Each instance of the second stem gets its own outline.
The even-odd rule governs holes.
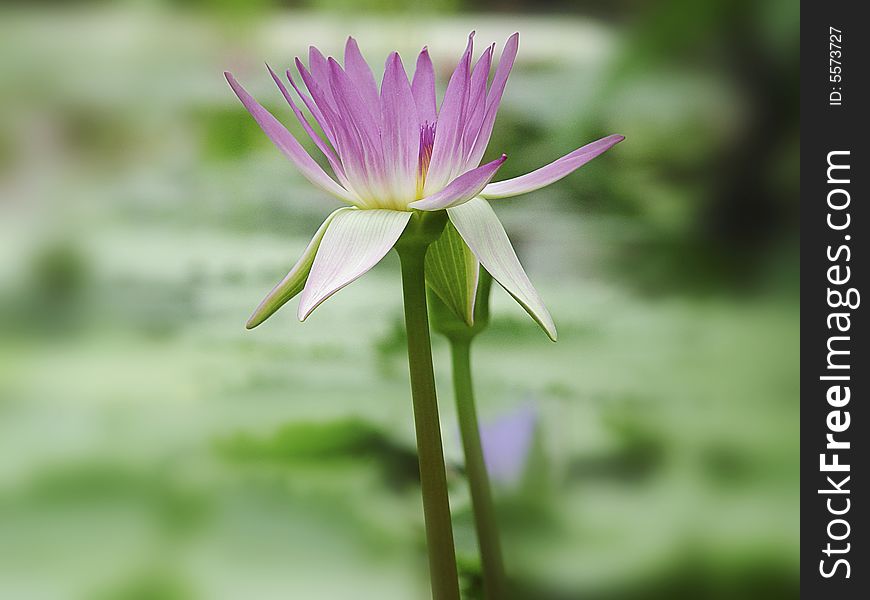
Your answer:
[[[474,398],[470,361],[470,349],[471,337],[454,336],[449,338],[451,348],[453,379],[461,436],[464,449],[467,477],[470,489],[477,536],[480,549],[484,590],[486,597],[492,600],[500,600],[506,597],[503,562],[497,524],[488,475],[484,460]]]

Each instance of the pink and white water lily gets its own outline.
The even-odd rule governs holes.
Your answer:
[[[490,79],[495,44],[491,45],[473,62],[473,32],[438,106],[436,98],[435,72],[426,47],[418,55],[413,76],[410,80],[397,52],[388,55],[380,87],[352,37],[346,42],[343,65],[311,46],[306,67],[297,57],[298,81],[288,69],[285,76],[298,101],[275,71],[268,70],[301,125],[330,166],[333,175],[328,174],[277,119],[263,107],[229,73],[225,73],[230,86],[266,134],[312,184],[347,204],[327,217],[290,273],[264,298],[247,323],[248,329],[257,326],[301,291],[297,317],[304,321],[322,302],[375,266],[394,246],[416,211],[444,211],[473,256],[529,313],[555,341],[556,331],[552,318],[521,265],[502,226],[488,201],[531,192],[561,179],[625,138],[613,134],[584,146],[531,173],[503,181],[491,182],[507,155],[481,165],[491,135],[502,96],[518,50],[519,34],[510,35]]]

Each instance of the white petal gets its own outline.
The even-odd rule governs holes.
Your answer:
[[[329,225],[337,215],[345,211],[350,211],[354,209],[347,207],[343,207],[330,214],[319,228],[297,262],[283,280],[276,285],[260,304],[246,323],[246,328],[251,329],[259,325],[278,310],[281,306],[303,290],[313,263],[318,249]]]
[[[517,301],[542,328],[554,342],[557,337],[556,328],[548,311],[539,295],[532,285],[521,265],[503,227],[488,202],[481,198],[475,198],[461,205],[447,209],[450,220],[483,266],[502,287],[514,297]]]
[[[318,249],[298,307],[298,317],[302,322],[327,298],[368,271],[382,259],[394,245],[404,230],[412,213],[382,209],[362,210],[351,209],[336,215],[325,233]]]

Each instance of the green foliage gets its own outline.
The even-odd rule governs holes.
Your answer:
[[[193,591],[189,583],[175,574],[165,569],[156,568],[133,574],[127,579],[96,593],[91,596],[88,600],[192,600],[198,597]]]
[[[385,479],[391,486],[402,488],[419,481],[416,453],[413,449],[396,443],[376,427],[358,419],[344,419],[336,421],[319,423],[291,423],[284,426],[273,435],[263,439],[242,433],[216,441],[216,448],[221,456],[232,462],[252,462],[281,465],[291,468],[295,465],[307,463],[323,465],[331,461],[348,462],[373,460],[381,466]]]

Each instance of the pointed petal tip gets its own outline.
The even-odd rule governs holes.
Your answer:
[[[300,303],[297,313],[297,318],[300,323],[305,323],[307,320],[320,305],[324,303],[328,298],[324,298],[312,306],[307,306],[303,307]]]
[[[626,139],[624,135],[620,134],[612,134],[604,137],[597,141],[591,143],[598,143],[605,148],[600,152],[602,153],[607,150]]]
[[[279,87],[283,85],[280,77],[277,73],[269,64],[270,63],[264,62],[266,67],[274,81],[279,85]],[[287,77],[292,80],[289,69],[287,69],[286,72]]]
[[[307,319],[317,308],[338,291],[350,283],[349,281],[322,297],[317,297],[307,296],[303,291],[303,296],[300,300],[297,310],[297,318],[300,323],[304,323]]]
[[[498,168],[506,162],[507,158],[507,154],[503,153],[499,157],[493,160],[485,165],[483,166],[490,166],[494,168]]]
[[[313,63],[316,60],[320,59],[324,59],[323,53],[314,45],[310,45],[308,49],[308,54],[309,64]]]
[[[465,173],[457,177],[439,191],[409,204],[410,208],[427,211],[436,211],[460,205],[470,200],[479,194],[489,182],[508,157],[503,153],[501,157]]]
[[[304,291],[298,305],[296,315],[299,322],[304,323],[313,313],[319,307],[336,293],[348,285],[351,281],[338,286],[326,294],[320,294],[315,296],[309,295]]]
[[[336,210],[326,218],[312,238],[302,255],[288,273],[269,293],[260,303],[248,319],[246,323],[246,329],[252,329],[264,322],[274,314],[291,299],[303,291],[308,279],[316,255],[325,234],[333,220],[341,215],[358,209],[344,207]]]
[[[556,327],[552,317],[545,307],[542,303],[545,313],[537,316],[533,316],[533,318],[541,329],[546,335],[550,341],[554,343],[558,341],[558,335]]]
[[[297,311],[297,318],[300,323],[304,323],[309,316],[313,312],[314,308],[311,308],[307,310],[303,310],[302,304],[300,305]]]
[[[299,322],[302,323],[313,313],[316,308],[327,299],[323,298],[316,302],[312,305],[310,296],[306,297],[303,291],[303,296],[298,304],[296,316]]]
[[[265,298],[250,316],[245,323],[245,330],[251,330],[257,327],[267,320],[277,309],[273,310],[270,312],[264,312],[263,308],[267,300]]]
[[[304,64],[299,57],[295,57],[294,62],[298,73],[300,77],[304,80],[307,73],[308,75],[308,69]],[[291,73],[290,69],[287,69],[287,76],[292,79]]]

